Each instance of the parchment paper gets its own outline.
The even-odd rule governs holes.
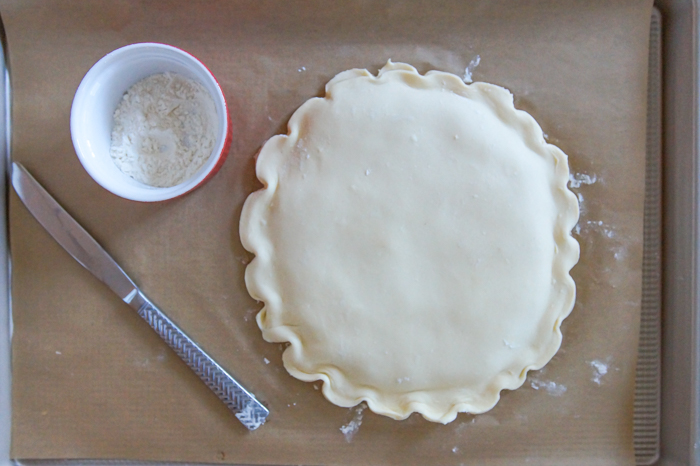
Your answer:
[[[250,434],[224,406],[129,308],[65,253],[30,216],[13,192],[10,197],[10,230],[12,259],[13,353],[12,457],[18,458],[96,458],[268,464],[374,464],[561,465],[632,464],[632,400],[641,295],[642,214],[643,210],[647,53],[651,0],[418,1],[315,1],[159,2],[121,1],[22,1],[2,1],[0,11],[7,31],[13,91],[13,153],[103,245],[157,304],[272,409],[268,424]],[[545,369],[531,374],[522,389],[504,393],[495,410],[479,416],[463,415],[447,426],[430,423],[415,415],[402,423],[364,411],[359,429],[346,436],[340,431],[359,413],[329,404],[314,385],[295,380],[281,367],[281,346],[264,342],[253,318],[260,306],[246,294],[242,274],[250,257],[238,242],[237,225],[244,197],[260,187],[254,176],[254,154],[267,138],[284,131],[288,116],[309,97],[322,95],[324,84],[339,71],[359,67],[375,72],[389,59],[408,62],[424,72],[435,68],[463,75],[467,64],[480,57],[472,78],[505,86],[516,95],[516,106],[534,114],[550,140],[568,153],[582,202],[582,218],[575,235],[582,247],[581,261],[572,272],[579,288],[575,310],[563,324],[563,348]],[[142,205],[119,198],[100,188],[83,169],[73,151],[69,129],[70,103],[83,75],[101,56],[125,44],[152,40],[176,45],[196,55],[217,75],[228,100],[235,133],[231,153],[221,172],[202,188],[176,201]]]

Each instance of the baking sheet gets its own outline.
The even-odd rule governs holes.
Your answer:
[[[10,230],[13,265],[13,456],[19,458],[105,458],[282,464],[522,464],[632,464],[632,398],[640,301],[647,45],[651,1],[612,2],[351,2],[337,3],[289,2],[112,2],[1,2],[0,9],[7,31],[14,92],[13,153],[113,255],[159,305],[272,409],[272,415],[265,427],[251,435],[135,315],[52,242],[11,193]],[[572,273],[579,286],[576,308],[563,325],[564,347],[545,370],[532,374],[523,389],[506,393],[494,411],[480,416],[461,415],[449,426],[434,425],[414,416],[400,423],[366,412],[350,441],[340,431],[358,412],[332,406],[317,390],[288,376],[281,365],[281,347],[263,342],[253,318],[259,306],[246,295],[242,276],[248,257],[237,238],[237,220],[245,196],[256,188],[252,156],[267,138],[285,129],[286,119],[307,98],[322,94],[324,83],[340,70],[364,66],[375,72],[388,58],[411,63],[424,72],[435,68],[459,74],[478,55],[481,60],[472,77],[512,89],[518,106],[532,113],[553,142],[568,153],[584,205],[579,235],[583,257]],[[121,200],[99,188],[82,169],[73,152],[68,127],[71,98],[85,71],[104,54],[124,44],[156,40],[182,47],[201,58],[218,78],[229,101],[235,136],[230,157],[219,174],[203,188],[181,199],[152,206]]]

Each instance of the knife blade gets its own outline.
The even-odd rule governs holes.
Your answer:
[[[263,424],[269,415],[269,410],[205,352],[156,306],[148,299],[114,260],[89,233],[70,216],[58,203],[32,176],[21,164],[14,162],[12,166],[11,178],[13,187],[20,199],[35,218],[56,241],[77,261],[111,289],[146,321],[224,403],[249,430],[255,430]]]

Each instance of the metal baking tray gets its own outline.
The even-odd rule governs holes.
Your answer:
[[[699,319],[700,297],[700,193],[699,132],[699,41],[700,0],[658,0],[650,26],[650,50],[643,278],[642,316],[635,396],[635,454],[638,465],[700,466],[699,408],[700,392],[700,323]],[[5,52],[6,46],[3,33],[0,60],[0,160],[0,231],[0,263],[7,265],[0,268],[0,466],[21,464],[10,458],[11,394],[11,340],[12,326],[9,287],[10,264],[7,245],[7,164],[9,160],[11,128],[11,86]],[[61,464],[114,464],[114,461],[21,461],[22,464],[44,465]],[[139,464],[119,460],[119,464]]]
[[[661,19],[662,108],[661,112],[662,170],[662,275],[660,429],[660,442],[659,465],[700,465],[699,409],[700,391],[699,350],[700,338],[698,325],[700,288],[698,269],[700,202],[698,189],[700,173],[698,138],[699,129],[698,72],[699,5],[697,0],[666,0],[658,2]]]

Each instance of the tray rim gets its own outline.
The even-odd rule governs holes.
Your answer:
[[[656,0],[655,6],[661,14],[663,29],[662,44],[663,75],[663,252],[663,311],[661,414],[661,450],[657,465],[670,466],[700,466],[700,331],[700,210],[700,164],[697,159],[700,152],[700,116],[698,55],[700,0]],[[0,262],[7,266],[0,268],[0,466],[24,464],[42,465],[91,464],[160,464],[124,461],[58,460],[11,460],[10,455],[11,395],[11,342],[12,326],[9,281],[11,266],[8,249],[7,200],[11,126],[11,86],[6,56],[7,46],[0,18],[0,157],[3,161],[0,165]],[[679,169],[682,161],[687,164],[685,170]]]
[[[700,166],[698,162],[699,104],[698,61],[699,16],[698,0],[659,0],[655,4],[661,12],[663,24],[662,47],[663,153],[663,209],[662,294],[661,431],[661,452],[657,464],[666,466],[695,465],[700,464],[699,410],[700,406],[700,332],[698,328],[700,303],[699,263],[700,201]]]

